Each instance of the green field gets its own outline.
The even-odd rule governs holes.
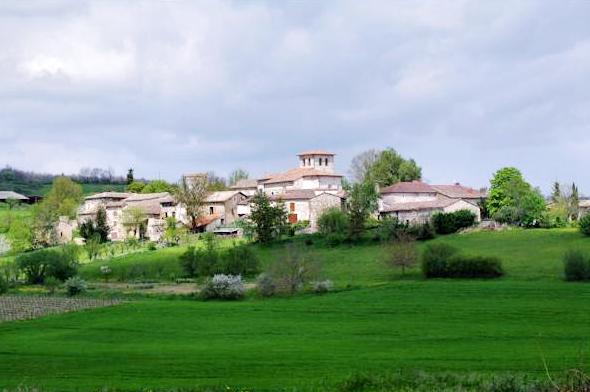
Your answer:
[[[210,385],[240,387],[257,390],[284,387],[306,387],[337,383],[353,373],[388,374],[403,370],[421,370],[434,373],[449,371],[460,373],[522,373],[544,379],[544,359],[553,373],[578,366],[590,349],[590,284],[566,283],[561,278],[561,257],[568,248],[579,248],[590,252],[590,240],[571,230],[515,230],[503,232],[456,235],[435,239],[454,244],[469,253],[501,256],[507,276],[498,280],[423,280],[415,271],[405,278],[384,268],[380,260],[382,248],[375,244],[331,248],[315,245],[309,247],[324,264],[324,275],[336,283],[337,291],[321,296],[307,294],[289,298],[260,299],[252,296],[241,302],[145,299],[114,307],[0,325],[0,388],[27,385],[42,386],[50,390],[84,390],[103,387],[113,387],[130,390],[149,387],[166,389]],[[111,262],[131,265],[158,262],[172,269],[182,248],[130,255]],[[284,247],[258,248],[264,263],[280,258]],[[92,263],[83,266],[83,272],[91,277]]]

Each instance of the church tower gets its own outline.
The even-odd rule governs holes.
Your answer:
[[[313,169],[324,172],[327,174],[334,174],[334,158],[335,154],[329,152],[318,150],[314,150],[312,151],[308,151],[297,154],[299,159],[299,167],[307,169]]]

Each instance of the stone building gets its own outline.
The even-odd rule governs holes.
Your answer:
[[[423,223],[428,221],[435,212],[453,212],[459,210],[468,210],[474,213],[477,221],[481,221],[481,211],[478,203],[486,198],[485,193],[458,184],[450,185],[430,185],[420,181],[400,182],[380,190],[379,209],[379,217],[395,217],[403,222],[414,223]]]

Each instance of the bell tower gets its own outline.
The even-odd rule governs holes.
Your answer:
[[[335,154],[329,152],[318,150],[314,150],[312,151],[308,151],[297,154],[299,159],[299,168],[313,169],[324,172],[330,174],[334,174],[334,158]]]

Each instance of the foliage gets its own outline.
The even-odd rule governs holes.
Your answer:
[[[84,246],[84,250],[86,253],[89,260],[91,261],[97,258],[102,248],[101,243],[99,238],[96,234],[94,237],[89,238]]]
[[[588,257],[578,250],[570,250],[565,253],[563,260],[564,260],[564,269],[565,279],[568,281],[585,281],[590,280],[590,257]]]
[[[235,184],[241,180],[245,180],[249,178],[249,176],[248,172],[240,168],[233,170],[230,174],[228,178],[228,182],[229,186],[234,186]]]
[[[590,213],[587,213],[579,220],[578,224],[580,232],[586,236],[590,236]]]
[[[73,182],[69,177],[59,176],[54,179],[51,189],[41,204],[44,208],[49,210],[57,216],[66,216],[72,219],[76,217],[77,208],[82,200],[82,189],[80,185]]]
[[[380,151],[374,149],[370,149],[363,152],[357,155],[353,158],[351,162],[350,173],[354,182],[364,182],[369,180],[370,171],[380,155]]]
[[[305,252],[299,247],[295,245],[288,245],[282,255],[281,259],[276,260],[268,266],[264,273],[264,288],[259,293],[268,296],[278,294],[285,294],[292,295],[299,291],[308,283],[313,281],[317,281],[320,273],[321,265],[309,252]]]
[[[133,183],[134,181],[134,169],[132,168],[130,168],[126,176],[126,185],[129,185]]]
[[[75,296],[86,292],[87,288],[87,284],[84,280],[79,277],[71,277],[65,281],[64,285],[66,292],[69,296]]]
[[[432,222],[434,229],[437,234],[449,234],[454,233],[460,230],[474,225],[476,220],[476,215],[468,210],[458,210],[450,213],[439,212],[433,215]]]
[[[105,282],[108,282],[109,278],[111,277],[113,272],[109,265],[104,265],[100,267],[100,272]]]
[[[207,186],[207,176],[197,176],[189,178],[183,176],[178,187],[175,192],[175,196],[178,202],[185,206],[186,213],[190,220],[189,222],[191,230],[196,230],[199,218],[201,217],[203,213],[202,208],[208,193]]]
[[[340,235],[346,235],[349,231],[349,220],[347,214],[339,208],[333,207],[334,208],[329,208],[323,211],[319,217],[317,222],[318,226],[318,230],[321,234],[326,235],[331,235],[335,234]]]
[[[127,192],[136,193],[142,193],[143,189],[147,186],[146,185],[144,182],[140,181],[133,181],[126,186],[126,190]]]
[[[61,281],[54,277],[50,276],[45,279],[43,284],[44,286],[47,290],[50,295],[53,295],[55,292],[59,287],[61,283]]]
[[[416,265],[418,261],[418,253],[415,242],[409,238],[404,238],[386,245],[386,255],[384,260],[386,265],[391,268],[401,268],[402,272],[404,276],[406,268],[410,268]]]
[[[20,253],[29,250],[32,246],[33,234],[31,228],[28,223],[28,219],[13,219],[10,224],[10,226],[6,235],[7,238],[10,243],[11,250],[16,253]]]
[[[150,193],[161,193],[165,192],[174,193],[176,189],[174,185],[167,182],[163,180],[154,180],[149,182],[141,189],[141,193],[145,194]]]
[[[396,151],[391,147],[379,152],[374,162],[372,163],[364,176],[368,182],[384,187],[394,184],[401,181],[407,181],[420,180],[422,177],[422,170],[413,159],[405,159]]]
[[[147,227],[147,217],[144,211],[140,207],[134,206],[129,206],[123,210],[122,219],[122,223],[128,232],[132,232],[132,237],[135,238],[139,237],[140,240],[144,238]]]
[[[219,274],[247,276],[254,276],[259,270],[259,260],[257,255],[249,245],[239,245],[220,250],[214,242],[208,242],[204,248],[189,247],[180,257],[180,265],[186,277],[204,277]]]
[[[42,284],[46,277],[53,277],[62,281],[67,279],[77,273],[78,265],[77,257],[78,253],[77,246],[73,245],[68,245],[58,249],[45,249],[21,254],[16,258],[16,262],[19,268],[26,278],[28,283],[33,284]]]
[[[97,210],[96,222],[89,218],[80,225],[79,230],[80,236],[86,240],[87,242],[94,238],[96,238],[100,244],[108,241],[108,237],[110,230],[110,228],[107,223],[107,219],[106,210],[103,206],[99,206]]]
[[[0,275],[0,295],[5,294],[7,291],[8,293],[9,285],[7,281],[4,277],[5,276]]]
[[[207,190],[211,192],[219,191],[223,191],[227,189],[226,182],[226,180],[222,177],[216,175],[213,171],[209,171],[207,174]]]
[[[358,239],[364,230],[365,223],[369,216],[377,209],[378,195],[376,188],[371,182],[366,182],[362,183],[346,184],[344,186],[347,193],[347,208],[349,216],[350,225],[349,228],[351,238],[354,240]]]
[[[435,231],[433,225],[429,221],[424,223],[417,223],[411,224],[408,228],[407,232],[410,237],[415,239],[419,241],[424,241],[429,240],[435,238]]]
[[[250,219],[253,223],[255,227],[256,239],[259,243],[267,244],[276,239],[279,238],[286,225],[287,219],[287,212],[282,202],[272,203],[269,197],[262,192],[258,192],[253,198],[251,204],[252,205]]]
[[[164,232],[162,236],[162,241],[168,246],[178,246],[183,236],[186,235],[186,230],[183,225],[179,224],[175,217],[167,217],[165,224],[165,228]]]
[[[237,275],[232,275],[216,274],[207,281],[200,294],[203,299],[212,299],[235,300],[243,298],[245,291],[241,276]]]
[[[457,249],[449,245],[443,244],[434,244],[426,247],[422,256],[422,269],[423,273],[426,278],[496,278],[505,274],[500,261],[497,257],[487,256],[469,256],[458,253]]]
[[[487,202],[487,206],[490,216],[499,221],[504,223],[519,224],[527,227],[538,226],[541,221],[544,217],[545,207],[545,200],[538,190],[533,189],[530,184],[525,181],[521,173],[518,169],[511,167],[507,167],[497,171],[491,181],[491,186]]]

